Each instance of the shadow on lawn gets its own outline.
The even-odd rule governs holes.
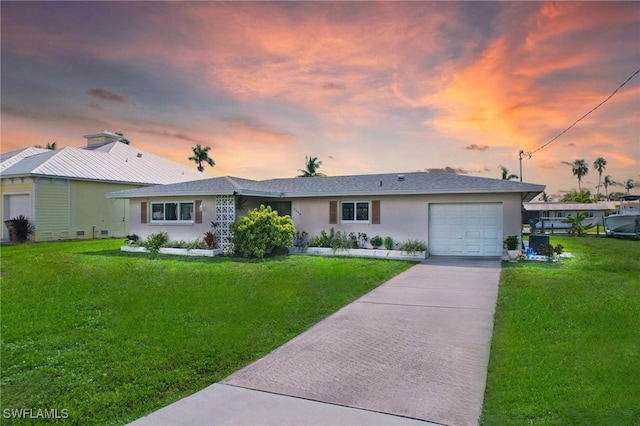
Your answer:
[[[236,256],[217,256],[213,257],[197,256],[184,256],[167,254],[139,253],[126,252],[118,250],[104,250],[100,251],[94,251],[82,252],[81,255],[96,256],[103,256],[135,259],[136,258],[150,260],[167,260],[178,261],[186,263],[207,263],[220,262],[243,263],[264,263],[281,262],[287,259],[290,255],[271,255],[261,259],[251,258],[247,258]]]

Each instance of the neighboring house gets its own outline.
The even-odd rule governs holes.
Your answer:
[[[55,150],[36,148],[29,148],[4,154],[0,158],[1,195],[0,206],[2,213],[2,240],[7,240],[10,236],[3,222],[23,214],[34,223],[36,230],[32,239],[37,241],[84,238],[125,237],[128,228],[129,206],[127,199],[105,199],[105,193],[144,186],[194,180],[205,177],[197,171],[117,141],[121,137],[105,131],[84,136],[87,140],[87,146],[83,148],[68,147]]]
[[[526,202],[523,204],[525,212],[524,218],[524,222],[528,224],[534,223],[537,230],[543,229],[547,230],[556,229],[567,229],[571,228],[571,224],[562,222],[566,219],[579,213],[585,213],[587,216],[583,223],[585,225],[591,224],[596,225],[604,225],[604,218],[608,212],[616,210],[620,202],[610,201],[601,201],[596,203],[577,203],[555,202]]]
[[[522,202],[529,201],[544,190],[545,186],[510,181],[449,174],[419,172],[413,173],[276,179],[259,181],[230,177],[222,177],[192,182],[154,186],[111,193],[106,196],[114,200],[127,198],[130,202],[130,232],[145,238],[152,233],[167,232],[171,240],[193,240],[202,238],[204,232],[211,229],[211,223],[215,221],[219,248],[228,248],[230,233],[229,226],[237,217],[262,204],[270,205],[281,214],[291,215],[297,230],[315,236],[332,228],[344,232],[366,233],[368,237],[389,235],[396,243],[413,238],[428,243],[430,255],[501,256],[504,236],[521,234]]]

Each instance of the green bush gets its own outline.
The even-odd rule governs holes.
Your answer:
[[[373,248],[377,248],[383,245],[383,239],[381,236],[377,235],[370,239],[370,242]]]
[[[336,236],[335,229],[331,228],[329,233],[323,230],[322,230],[320,235],[312,238],[310,246],[317,247],[332,247],[333,243]]]
[[[386,236],[384,240],[384,245],[386,250],[393,250],[394,246],[394,244],[393,240],[390,236]]]
[[[502,241],[507,246],[507,250],[517,250],[519,245],[519,237],[516,235],[511,235],[507,237]]]
[[[254,257],[261,258],[270,253],[275,248],[291,246],[296,232],[293,221],[290,216],[280,216],[272,208],[261,205],[259,209],[253,209],[249,211],[247,215],[242,217],[236,222],[231,224],[230,228],[233,233],[232,242],[236,252],[245,257]]]
[[[344,250],[354,248],[353,240],[352,240],[351,236],[344,233],[337,231],[330,242],[330,247],[335,251],[340,250]],[[356,242],[357,245],[357,239]]]
[[[408,254],[414,254],[425,251],[427,250],[427,246],[424,242],[416,240],[406,240],[399,245],[399,249],[404,252]]]
[[[158,233],[149,235],[142,245],[151,253],[155,253],[159,252],[159,249],[166,246],[168,242],[168,237],[167,233],[163,232]]]

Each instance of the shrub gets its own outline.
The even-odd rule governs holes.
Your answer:
[[[307,232],[305,231],[301,231],[303,232],[296,232],[296,235],[294,239],[294,246],[298,247],[303,250],[304,250],[310,245],[309,236]]]
[[[553,256],[562,254],[564,250],[564,245],[563,247],[560,243],[554,247],[554,246],[550,244],[546,244],[541,246],[540,246],[538,250],[540,255],[547,256],[548,260],[552,260]]]
[[[13,237],[16,242],[26,242],[35,231],[35,226],[30,222],[28,218],[23,215],[20,215],[8,221],[8,228],[10,231],[10,236],[13,232]]]
[[[507,248],[507,250],[517,250],[518,248],[519,243],[519,239],[517,235],[513,235],[506,237],[503,241]]]
[[[357,235],[356,242],[354,248],[364,248],[369,239],[366,233],[360,233],[360,231]],[[355,233],[353,233],[354,235],[355,237]]]
[[[333,238],[331,239],[330,244],[331,248],[335,251],[340,250],[344,250],[354,248],[354,241],[351,236],[344,233],[338,232],[334,234]],[[355,239],[357,248],[357,238],[356,241]]]
[[[203,241],[205,245],[208,249],[214,249],[216,245],[216,240],[215,231],[208,231],[204,233]]]
[[[158,253],[159,249],[167,245],[168,241],[168,237],[167,233],[160,232],[158,233],[149,235],[143,244],[144,247],[152,253]]]
[[[199,249],[203,247],[202,242],[198,239],[192,241],[188,241],[181,239],[182,240],[172,241],[168,242],[163,245],[164,247],[177,248],[181,248],[190,250],[193,249]]]
[[[283,247],[292,245],[295,232],[294,224],[290,216],[280,216],[272,208],[261,205],[259,209],[253,209],[249,211],[247,215],[242,217],[236,222],[231,224],[230,228],[233,233],[232,242],[235,248],[236,252],[245,257],[253,257],[262,258],[267,254],[271,253],[274,248]]]
[[[386,236],[384,240],[384,245],[386,250],[393,250],[394,246],[393,240],[390,236]]]
[[[164,247],[175,248],[186,248],[188,243],[185,240],[181,239],[182,240],[171,241],[167,242],[164,246]]]
[[[127,243],[133,245],[137,245],[139,241],[139,236],[136,234],[130,234],[125,237],[125,243]]]
[[[201,249],[205,248],[205,247],[202,241],[198,239],[195,239],[195,240],[188,242],[187,243],[186,247],[188,250],[197,249]]]
[[[211,221],[211,228],[213,229],[204,233],[203,242],[207,249],[215,249],[217,244],[216,239],[216,228],[220,225],[216,222]]]
[[[311,246],[316,247],[331,247],[335,238],[335,232],[334,228],[331,228],[329,233],[323,230],[322,229],[320,236],[317,236],[312,239]]]
[[[427,246],[424,242],[416,240],[406,240],[399,245],[400,250],[409,254],[416,254],[427,250]]]
[[[370,239],[370,242],[373,248],[377,249],[378,247],[382,246],[383,242],[383,240],[381,236],[377,235]]]

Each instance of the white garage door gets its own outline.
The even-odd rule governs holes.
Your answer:
[[[502,203],[457,203],[455,204],[430,204],[429,211],[429,253],[433,255],[468,256],[500,256],[502,252],[502,220]]]

